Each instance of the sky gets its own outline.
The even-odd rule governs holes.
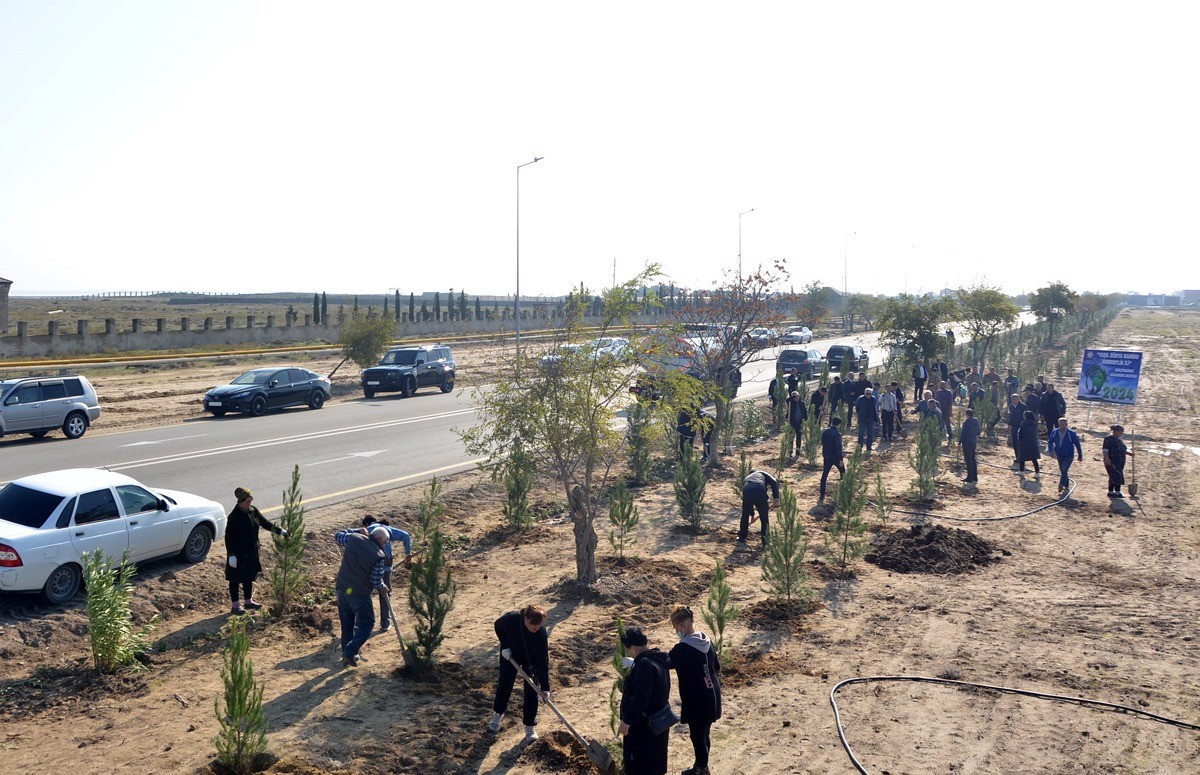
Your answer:
[[[1158,293],[1200,287],[1200,192],[1199,5],[1194,3],[1036,2],[713,2],[498,3],[0,0],[0,271],[17,295],[142,291],[415,293],[452,288],[478,294],[513,294],[519,258],[522,295],[557,295],[581,284],[598,291],[658,263],[666,283],[705,289],[738,270],[785,261],[784,291],[816,282],[871,294],[917,293],[984,283],[1016,295],[1061,280],[1077,291]]]

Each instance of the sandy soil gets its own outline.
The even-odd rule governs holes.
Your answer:
[[[681,530],[667,479],[637,491],[642,520],[632,561],[622,567],[605,557],[596,589],[582,592],[573,584],[573,542],[560,514],[563,495],[547,482],[538,499],[544,521],[521,533],[500,526],[501,493],[476,473],[447,481],[457,598],[437,682],[417,683],[396,673],[399,648],[390,634],[370,640],[359,669],[341,669],[333,632],[337,614],[328,590],[340,556],[329,533],[369,512],[391,514],[402,526],[412,519],[418,487],[308,512],[313,596],[285,623],[254,615],[252,658],[265,694],[275,772],[525,773],[586,771],[549,713],[540,722],[545,740],[524,748],[511,714],[499,735],[486,733],[496,648],[490,624],[498,614],[532,600],[551,608],[552,679],[559,708],[587,735],[607,740],[614,617],[648,626],[659,646],[670,647],[667,613],[674,603],[702,604],[713,563],[724,562],[744,615],[732,628],[733,663],[725,684],[725,717],[714,727],[714,773],[852,773],[834,725],[828,692],[839,679],[916,673],[1103,700],[1200,723],[1200,660],[1196,655],[1198,521],[1193,494],[1200,483],[1200,426],[1192,383],[1200,351],[1200,314],[1142,311],[1122,313],[1097,344],[1146,351],[1140,406],[1122,416],[1136,438],[1140,500],[1110,502],[1105,496],[1099,444],[1116,411],[1068,404],[1085,444],[1085,461],[1071,469],[1078,486],[1068,502],[1019,520],[933,523],[970,532],[990,545],[959,573],[899,573],[859,560],[845,576],[830,567],[821,539],[829,518],[816,504],[817,473],[794,465],[785,474],[801,495],[816,604],[798,620],[773,615],[761,585],[757,552],[733,551],[738,502],[727,470],[709,483],[709,532],[697,536]],[[143,567],[135,590],[138,619],[161,616],[148,669],[104,678],[90,672],[83,600],[54,611],[26,598],[0,598],[0,740],[6,771],[41,771],[52,740],[55,767],[74,771],[199,772],[211,767],[226,602],[220,550],[195,567],[160,561]],[[872,773],[1106,772],[1183,773],[1200,771],[1200,734],[1172,726],[1073,705],[923,684],[847,686],[838,697],[847,739]],[[1056,474],[1050,461],[1040,482],[1013,474],[1004,447],[985,446],[979,491],[964,491],[953,470],[944,472],[934,513],[966,518],[1015,514],[1053,501]],[[898,501],[912,480],[905,441],[874,455]],[[164,405],[195,410],[199,390],[218,381],[207,373],[178,370],[197,390],[161,397]],[[692,764],[686,731],[671,732],[671,773]],[[774,437],[751,447],[752,460],[766,465],[778,445]],[[908,529],[907,517],[895,513],[880,533]]]

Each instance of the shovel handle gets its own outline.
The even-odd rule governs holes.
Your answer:
[[[588,749],[589,745],[588,741],[577,731],[549,699],[545,699],[545,702],[581,745],[584,749]],[[510,655],[507,659],[514,667],[517,671],[519,676],[534,689],[537,693],[541,694],[541,690],[536,681],[525,672],[519,663],[518,664]]]

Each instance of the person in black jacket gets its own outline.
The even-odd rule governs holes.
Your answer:
[[[821,386],[814,391],[810,399],[810,410],[816,417],[819,422],[822,415],[823,406],[826,399],[827,387]]]
[[[225,569],[225,577],[228,581],[233,614],[242,614],[248,609],[256,610],[262,608],[262,604],[253,599],[253,584],[262,570],[259,555],[259,529],[266,529],[276,534],[286,536],[287,531],[268,521],[253,504],[253,495],[247,488],[237,487],[234,492],[237,503],[228,516],[224,539],[228,557]],[[239,584],[242,591],[244,604],[239,602],[238,593]]]
[[[833,417],[829,426],[822,433],[821,439],[823,462],[823,472],[820,482],[819,503],[823,503],[825,499],[827,482],[830,471],[835,466],[843,477],[845,474],[843,440],[839,427],[841,423],[841,417]]]
[[[777,504],[779,497],[779,482],[764,470],[753,470],[743,482],[742,513],[737,542],[744,545],[748,536],[750,520],[756,508],[761,522],[761,536],[764,547],[769,540],[769,506],[766,489],[771,488],[773,498]]]
[[[789,396],[788,419],[794,434],[795,454],[800,454],[802,447],[802,432],[804,424],[807,420],[808,416],[807,406],[798,391],[792,391]]]
[[[514,681],[520,680],[516,669],[510,661],[510,657],[518,663],[526,673],[537,682],[541,692],[541,700],[549,700],[548,636],[545,628],[546,612],[541,606],[528,605],[519,611],[507,612],[495,621],[494,629],[500,643],[499,675],[493,707],[494,714],[488,725],[489,731],[498,732],[511,695]],[[526,741],[539,739],[536,728],[539,694],[523,680],[523,704],[522,709]]]
[[[649,717],[669,704],[670,684],[670,657],[659,650],[649,648],[647,636],[638,628],[632,626],[626,630],[621,640],[633,662],[631,670],[625,679],[619,714],[621,722],[618,731],[625,739],[623,745],[623,761],[625,775],[665,775],[667,768],[669,732],[665,731],[655,737],[650,730]]]
[[[1038,423],[1034,412],[1026,410],[1017,432],[1017,462],[1020,472],[1024,473],[1026,469],[1024,465],[1028,462],[1032,462],[1035,480],[1040,478],[1040,444]]]
[[[1063,394],[1057,391],[1052,383],[1046,383],[1045,391],[1039,398],[1039,411],[1046,424],[1047,433],[1051,432],[1057,427],[1059,419],[1066,414],[1066,403]]]
[[[708,763],[711,746],[711,725],[721,717],[720,664],[711,640],[703,633],[695,632],[693,612],[686,606],[678,606],[671,614],[670,621],[681,641],[669,653],[671,667],[676,673],[681,706],[680,721],[688,725],[695,756],[693,767],[683,770],[683,775],[709,775]]]

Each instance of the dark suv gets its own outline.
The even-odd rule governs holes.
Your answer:
[[[793,368],[797,369],[800,376],[805,380],[811,380],[823,373],[826,364],[826,360],[819,351],[813,348],[786,348],[781,351],[777,360],[776,369],[779,373],[789,374]]]
[[[409,397],[420,388],[437,386],[445,394],[453,391],[455,379],[455,365],[450,347],[445,345],[425,345],[394,348],[385,354],[378,365],[362,371],[360,382],[365,398],[373,398],[377,392],[400,392],[403,397]]]
[[[831,371],[840,373],[844,361],[846,362],[848,371],[859,372],[869,368],[869,357],[867,351],[859,345],[833,345],[828,350],[826,355]]]

